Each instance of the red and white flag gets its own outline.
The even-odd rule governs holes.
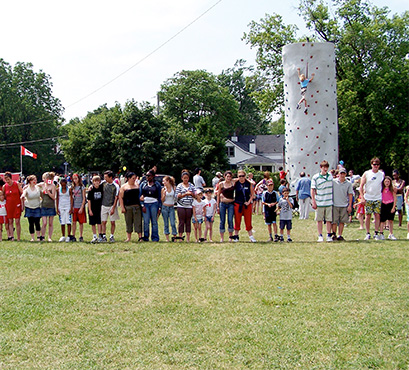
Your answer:
[[[26,147],[21,146],[21,155],[24,156],[29,156],[33,158],[33,159],[37,159],[37,154],[31,152],[25,148]]]

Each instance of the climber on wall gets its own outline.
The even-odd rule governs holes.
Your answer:
[[[300,68],[297,68],[298,74],[299,80],[300,78],[301,90],[301,98],[298,103],[296,108],[299,109],[301,109],[301,104],[304,100],[305,107],[304,112],[306,114],[308,113],[307,102],[305,97],[307,89],[308,84],[313,81],[315,75],[313,72],[311,76],[312,76],[311,79],[307,79],[305,75],[304,74],[300,74]]]

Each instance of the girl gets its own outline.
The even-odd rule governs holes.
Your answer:
[[[48,222],[49,228],[48,241],[52,243],[53,225],[53,220],[56,213],[55,205],[56,195],[56,188],[53,182],[54,174],[48,172],[43,174],[43,182],[38,185],[41,187],[42,193],[41,212],[42,222],[41,235],[39,240],[41,241],[45,240],[45,236],[47,224]]]
[[[224,242],[225,227],[226,219],[226,213],[227,215],[228,230],[229,236],[229,241],[232,241],[233,234],[234,228],[233,222],[234,216],[234,184],[232,180],[232,171],[226,171],[224,175],[225,181],[219,182],[219,190],[217,194],[217,209],[220,215],[220,235],[221,239],[220,242]]]
[[[205,224],[206,226],[204,236],[205,241],[207,237],[207,233],[209,233],[209,242],[213,242],[212,239],[212,232],[214,220],[214,218],[217,208],[216,200],[212,197],[212,190],[208,188],[205,192],[205,208],[206,212],[205,217]]]
[[[176,194],[178,201],[177,200],[178,205],[177,210],[179,222],[178,230],[179,234],[179,239],[182,239],[183,232],[186,232],[186,241],[189,242],[190,241],[191,227],[191,219],[193,214],[192,205],[194,198],[194,193],[195,189],[193,184],[189,182],[190,176],[188,170],[184,169],[181,175],[182,183],[178,184],[176,188]]]
[[[68,188],[66,179],[62,178],[60,182],[60,186],[57,191],[57,212],[59,216],[59,220],[61,225],[62,236],[59,241],[62,242],[69,242],[72,240],[71,231],[72,216],[71,215],[71,198],[70,191]],[[67,225],[68,233],[67,238],[65,235],[65,225]]]
[[[359,220],[360,224],[359,230],[363,230],[364,228],[365,208],[364,202],[360,199],[362,198],[358,198],[356,203],[355,203],[353,207],[356,208],[356,218]]]
[[[25,202],[25,217],[27,217],[29,224],[29,230],[31,237],[31,242],[35,241],[35,230],[37,235],[37,239],[40,240],[40,236],[41,228],[40,224],[41,214],[41,189],[37,185],[37,179],[35,175],[31,175],[27,177],[28,186],[26,186],[20,198]]]
[[[139,184],[136,179],[136,174],[133,172],[128,172],[126,175],[127,182],[121,186],[119,194],[119,199],[121,210],[125,217],[126,228],[127,238],[124,242],[130,242],[132,233],[134,230],[138,235],[140,240],[142,240],[142,214],[140,202],[140,188]]]
[[[385,177],[382,183],[382,198],[380,218],[380,239],[383,240],[385,239],[383,233],[384,228],[385,226],[385,222],[387,222],[389,226],[389,234],[388,239],[392,240],[396,240],[396,238],[393,234],[393,222],[395,213],[397,196],[396,198],[396,192],[392,184],[392,180],[389,176],[385,176]]]
[[[407,186],[406,189],[405,197],[405,201],[407,213],[407,229],[408,233],[407,234],[407,239],[409,239],[409,214],[408,216],[409,210],[409,186]]]
[[[17,240],[20,241],[21,231],[21,225],[20,223],[21,213],[23,209],[23,206],[21,198],[23,191],[20,183],[12,180],[12,175],[10,172],[6,172],[4,176],[5,183],[3,187],[3,193],[5,197],[6,201],[6,205],[8,224],[8,240],[14,240],[14,227],[13,222],[15,218],[17,236]]]
[[[192,221],[194,225],[194,229],[196,242],[202,242],[206,240],[202,237],[202,225],[204,217],[204,209],[206,205],[206,203],[201,199],[203,198],[203,194],[201,190],[197,190],[196,193],[196,197],[193,202],[192,204],[193,208],[193,219]]]
[[[3,225],[4,223],[6,230],[8,236],[8,224],[6,207],[6,203],[3,191],[0,190],[0,243],[2,240]]]
[[[172,231],[172,235],[173,235],[172,239],[173,241],[177,234],[176,227],[175,212],[174,205],[176,197],[175,196],[175,181],[173,177],[169,176],[165,176],[163,179],[164,186],[161,191],[162,203],[163,203],[162,210],[162,214],[164,222],[164,233],[167,241],[169,241],[169,220],[171,227]]]
[[[79,241],[83,243],[83,226],[86,221],[86,214],[85,209],[86,195],[85,186],[83,185],[81,177],[75,173],[72,177],[72,185],[70,189],[71,203],[72,225],[72,241],[76,241],[75,235],[76,231],[76,226],[77,220],[79,223],[79,228],[80,234]]]

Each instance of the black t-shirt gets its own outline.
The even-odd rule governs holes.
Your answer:
[[[103,194],[103,187],[101,184],[98,188],[98,189],[93,186],[88,192],[88,196],[87,197],[90,202],[91,200],[91,209],[94,214],[94,211],[100,211],[101,209]]]

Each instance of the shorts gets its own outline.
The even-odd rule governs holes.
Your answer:
[[[59,219],[61,225],[71,225],[72,221],[72,217],[69,209],[60,209],[59,212],[60,212]]]
[[[384,222],[388,220],[392,221],[394,220],[395,212],[392,213],[391,211],[393,207],[393,202],[386,204],[382,203],[381,206],[380,218],[380,222]]]
[[[211,222],[209,223],[214,222],[214,220],[212,221],[213,216],[205,216],[206,220],[206,222]]]
[[[266,225],[270,225],[276,223],[276,218],[277,216],[275,212],[273,212],[271,213],[265,214],[265,223]]]
[[[315,212],[315,221],[323,221],[332,222],[332,206],[329,206],[325,207],[317,207],[316,211]]]
[[[101,209],[101,222],[105,222],[108,221],[108,217],[111,222],[117,221],[119,220],[119,216],[117,207],[115,207],[115,210],[112,216],[110,214],[112,207],[113,206],[103,206],[102,204]]]
[[[280,220],[280,230],[285,230],[283,229],[287,228],[287,230],[291,230],[292,228],[292,220]]]
[[[359,204],[357,207],[357,214],[365,214],[365,206],[363,204]]]
[[[397,194],[396,210],[401,211],[403,207],[403,194]]]
[[[51,217],[56,215],[56,211],[55,208],[47,208],[41,207],[41,217]]]
[[[82,213],[79,213],[80,208],[74,208],[73,211],[73,216],[72,218],[73,222],[77,222],[77,221],[81,224],[87,223],[86,222],[86,213],[85,208],[84,208]]]
[[[92,206],[91,209],[93,213],[93,215],[88,215],[89,217],[89,225],[100,225],[101,223],[101,208],[99,208],[95,210],[92,209]]]
[[[332,223],[337,224],[341,223],[344,224],[348,223],[349,221],[349,217],[347,209],[347,207],[339,207],[333,206],[332,219]]]
[[[3,216],[5,215],[1,216],[0,217],[0,224],[8,224],[8,221],[7,216]]]
[[[203,222],[203,218],[198,218],[197,222],[193,216],[192,218],[192,223],[195,224],[195,223],[202,224]]]
[[[381,201],[379,200],[373,201],[367,200],[365,206],[365,213],[368,214],[377,213],[375,214],[380,214],[381,210]]]

